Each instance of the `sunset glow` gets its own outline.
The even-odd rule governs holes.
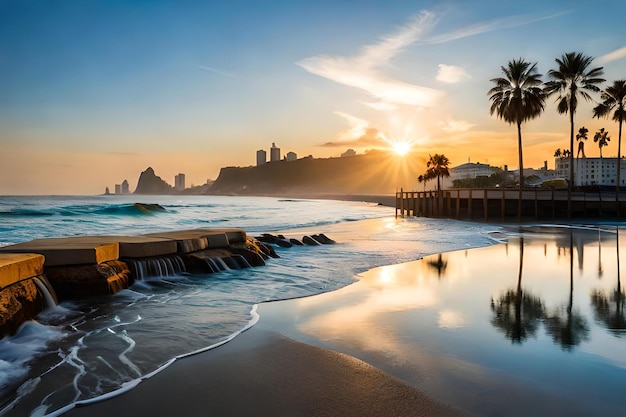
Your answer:
[[[435,153],[447,155],[453,167],[471,160],[516,170],[518,156],[515,129],[490,114],[487,92],[507,61],[518,56],[537,63],[538,73],[547,74],[562,53],[578,50],[595,58],[594,65],[603,66],[606,82],[625,78],[626,46],[619,30],[621,1],[610,0],[603,7],[589,8],[586,2],[575,0],[564,5],[542,2],[513,4],[491,1],[472,4],[461,2],[433,6],[432,2],[369,2],[356,8],[349,2],[330,2],[322,8],[317,3],[295,2],[280,5],[262,0],[249,9],[222,2],[192,1],[165,7],[162,2],[103,2],[79,7],[46,1],[33,8],[25,1],[7,0],[0,9],[0,50],[7,65],[0,65],[0,145],[11,152],[0,152],[0,194],[95,194],[126,179],[132,184],[149,165],[170,184],[177,173],[185,173],[189,184],[199,185],[217,177],[222,167],[254,165],[256,150],[269,148],[274,141],[282,152],[317,158],[338,157],[349,149],[360,155],[372,149],[391,150],[398,155],[421,151],[423,160]],[[569,146],[569,118],[558,113],[554,102],[548,101],[544,114],[524,125],[524,167],[554,166],[554,150]],[[614,138],[602,152],[608,158],[617,154],[617,123],[592,117],[593,102],[580,101],[576,114],[576,127],[585,126],[592,133],[604,126]],[[599,156],[598,146],[587,142],[587,155]],[[83,22],[99,22],[85,32]],[[414,166],[414,177],[425,167]]]
[[[396,142],[392,144],[393,148],[393,150],[397,155],[402,156],[406,155],[411,149],[411,144],[408,142]]]

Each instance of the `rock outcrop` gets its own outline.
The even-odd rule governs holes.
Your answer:
[[[154,170],[150,166],[146,170],[141,173],[134,194],[155,194],[155,195],[172,194],[175,189],[160,177],[155,174]]]

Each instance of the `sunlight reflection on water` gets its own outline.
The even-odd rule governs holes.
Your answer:
[[[363,274],[359,283],[336,292],[296,301],[293,307],[298,318],[297,331],[314,336],[328,346],[356,356],[398,376],[437,398],[481,415],[503,412],[502,400],[481,398],[487,391],[507,399],[506,415],[543,415],[558,404],[566,415],[594,415],[605,412],[619,412],[626,405],[619,382],[626,380],[626,323],[624,305],[625,296],[620,274],[620,249],[626,242],[614,229],[592,230],[557,228],[544,233],[541,229],[528,228],[505,244],[428,256],[418,261],[376,268]]]

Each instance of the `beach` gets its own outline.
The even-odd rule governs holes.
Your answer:
[[[232,416],[256,415],[265,416],[465,416],[469,414],[433,399],[416,388],[360,359],[324,346],[324,342],[301,333],[297,329],[301,323],[294,312],[299,302],[307,300],[314,302],[316,297],[323,297],[327,293],[316,296],[264,303],[258,306],[259,321],[252,327],[226,344],[202,353],[179,359],[162,371],[140,382],[135,388],[112,398],[86,405],[80,405],[62,415],[70,417],[89,416],[134,416],[138,415],[171,416],[182,412],[187,416],[204,416],[209,415]],[[329,235],[341,242],[366,240],[397,223],[392,218],[379,218],[332,225],[328,230]],[[319,228],[299,228],[276,232],[294,236],[313,233]],[[356,282],[343,290],[371,291],[366,283]],[[333,313],[332,305],[323,312]],[[335,307],[345,307],[342,302]]]
[[[616,414],[625,405],[619,393],[619,382],[625,375],[626,364],[619,353],[622,337],[592,319],[599,316],[593,305],[585,307],[585,297],[602,282],[608,293],[616,276],[615,237],[607,230],[601,239],[597,230],[575,230],[567,228],[534,228],[520,240],[510,235],[505,244],[428,256],[418,260],[375,268],[358,275],[359,281],[341,289],[314,296],[259,304],[259,321],[251,329],[218,348],[180,360],[123,395],[70,411],[67,416],[151,415],[162,416],[177,414],[234,416],[253,415],[302,416],[460,416],[465,415],[550,416],[554,415],[585,416]],[[522,322],[515,323],[515,313],[503,322],[499,312],[520,279],[530,299],[523,299]],[[390,223],[380,219],[336,226],[332,231],[338,238],[360,237]],[[570,271],[579,291],[570,295],[569,314],[560,308],[561,300],[567,298],[568,264],[577,266]],[[595,268],[601,258],[606,280],[602,281],[584,271]],[[562,253],[569,246],[578,261],[572,264]],[[526,259],[525,272],[518,270],[522,253]],[[600,258],[594,258],[597,250],[604,248]]]
[[[254,212],[254,218],[228,220],[253,224],[274,222],[275,227],[260,230],[295,238],[322,232],[336,241],[336,245],[277,247],[280,258],[268,260],[265,266],[206,275],[188,274],[150,278],[112,297],[69,302],[48,310],[16,336],[2,341],[0,350],[4,381],[17,381],[14,397],[7,388],[2,416],[115,415],[379,415],[574,416],[619,415],[625,404],[620,386],[626,375],[624,355],[624,296],[620,279],[620,230],[614,226],[521,225],[510,227],[441,219],[380,217],[380,207],[328,201],[244,199],[236,201],[244,208],[263,205],[270,210]],[[231,201],[191,200],[170,202],[168,211],[149,217],[134,213],[128,204],[109,206],[89,199],[83,207],[85,230],[99,230],[112,219],[138,232],[149,232],[155,220],[173,229],[202,223],[197,215],[208,209],[217,211],[212,217],[230,219]],[[335,209],[299,228],[300,217],[331,204]],[[57,223],[47,208],[37,219],[39,231]]]
[[[451,417],[468,415],[435,401],[406,384],[364,362],[347,355],[295,341],[260,324],[223,346],[176,362],[164,371],[144,381],[131,391],[111,399],[74,409],[65,414],[69,417],[92,416],[170,416],[174,415],[197,416],[217,415],[222,416],[445,416]]]

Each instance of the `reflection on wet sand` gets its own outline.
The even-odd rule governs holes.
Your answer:
[[[540,320],[544,318],[545,314],[545,309],[543,303],[540,298],[531,294],[527,291],[523,290],[522,285],[524,250],[524,238],[519,238],[519,265],[517,287],[513,289],[509,289],[496,300],[491,300],[491,307],[494,313],[492,324],[497,328],[504,332],[506,338],[510,339],[513,343],[520,343],[530,336],[534,337]]]
[[[462,401],[465,409],[479,413],[503,412],[505,397],[517,410],[506,415],[527,415],[549,409],[548,402],[577,416],[623,409],[626,403],[617,392],[615,381],[626,379],[624,303],[626,298],[620,282],[619,234],[613,229],[528,228],[520,230],[507,244],[430,256],[414,262],[377,268],[361,275],[359,283],[335,292],[294,301],[297,332],[311,336],[332,348],[352,354],[390,372],[443,401],[457,404]],[[483,398],[485,392],[499,393],[500,400]],[[544,403],[534,405],[527,401],[531,397]]]
[[[608,293],[604,291],[596,289],[591,293],[591,301],[595,309],[596,320],[603,324],[617,337],[623,337],[626,333],[626,319],[624,305],[625,305],[626,295],[622,289],[620,278],[619,251],[619,238],[616,241],[617,262],[616,287]],[[602,270],[601,263],[599,263],[599,272],[598,276],[602,277]],[[619,229],[617,229],[617,235],[619,236]]]

